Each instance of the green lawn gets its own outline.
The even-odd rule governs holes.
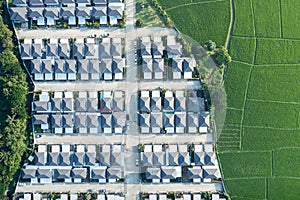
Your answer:
[[[300,18],[300,11],[299,13],[300,6],[300,1],[298,0],[285,0],[281,2],[282,4],[282,20],[283,28],[282,26],[283,37],[288,38],[299,38],[300,32],[300,22],[299,24]]]
[[[251,0],[244,0],[240,1],[234,1],[235,15],[235,19],[237,20],[234,20],[233,33],[235,35],[250,36],[254,36],[254,23],[253,18],[254,20],[253,13],[251,7],[252,7],[251,2]]]
[[[137,0],[136,3],[136,19],[139,19],[143,21],[144,22],[144,26],[164,26],[162,19],[156,9],[155,9],[149,4],[149,0]],[[144,10],[142,10],[141,4],[143,4],[144,2]]]
[[[230,47],[233,47],[231,48],[230,49],[230,55],[232,55],[233,59],[236,60],[246,62],[252,64],[253,64],[255,51],[256,42],[254,38],[247,38],[235,37],[231,37],[230,43]]]
[[[268,189],[269,199],[272,200],[286,200],[284,199],[290,200],[299,199],[300,191],[300,179],[286,178],[270,178],[268,181],[269,184]]]
[[[274,155],[274,175],[280,177],[280,176],[291,177],[300,177],[300,170],[299,172],[300,164],[300,148],[296,148],[294,149],[279,149],[275,150]]]
[[[265,39],[258,39],[256,58],[256,64],[280,64],[284,63],[289,64],[296,64],[300,62],[300,58],[299,54],[300,50],[300,40],[287,40]]]
[[[192,1],[190,0],[172,0],[168,1],[164,0],[158,0],[159,4],[165,9],[168,9],[173,7],[176,6],[184,4],[192,3]]]
[[[226,111],[226,113],[225,124],[230,125],[240,125],[240,124],[242,117],[242,112],[241,110],[237,110],[228,108]]]
[[[227,179],[230,178],[253,177],[262,177],[271,176],[271,165],[272,161],[271,156],[271,152],[236,152],[232,153],[228,152],[229,153],[219,153],[219,156],[222,161],[221,165],[222,165],[223,172],[224,176],[223,178]]]
[[[245,91],[247,87],[248,78],[250,71],[251,66],[249,65],[236,62],[232,62],[227,68],[226,75],[225,80],[226,78],[225,86],[227,97],[227,106],[230,107],[241,109],[243,108],[245,95]]]
[[[228,192],[233,200],[238,199],[238,200],[243,199],[265,199],[266,185],[266,183],[265,178],[256,178],[252,179],[235,179],[225,180],[225,183],[228,188],[231,188],[226,192]]]
[[[253,3],[254,15],[256,27],[255,26],[257,36],[272,37],[280,37],[281,22],[280,21],[280,0],[252,0]]]
[[[208,40],[212,40],[220,45],[224,45],[226,40],[230,18],[230,0],[226,0],[221,2],[214,2],[201,4],[197,4],[180,7],[173,9],[167,11],[171,18],[171,19],[175,24],[178,29],[184,34],[188,35],[197,41],[197,42],[202,43]],[[160,1],[166,1],[162,0]]]

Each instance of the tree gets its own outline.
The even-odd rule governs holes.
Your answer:
[[[139,27],[143,27],[144,25],[144,21],[140,19],[137,19],[136,22],[136,26]]]
[[[226,65],[231,62],[231,57],[228,52],[228,51],[225,47],[221,46],[220,49],[218,49],[216,53],[215,60],[221,65]]]
[[[206,41],[203,45],[204,48],[208,51],[214,51],[216,47],[216,43],[211,40],[207,40],[209,41]]]

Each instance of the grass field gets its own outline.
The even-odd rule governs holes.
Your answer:
[[[255,178],[253,179],[234,179],[226,180],[225,183],[230,189],[228,192],[234,194],[236,194],[236,196],[231,196],[231,199],[235,200],[236,199],[265,199],[266,187],[266,183],[265,178]]]
[[[278,149],[274,151],[274,175],[280,177],[300,177],[300,170],[299,172],[300,164],[300,148],[296,148],[292,149]]]
[[[300,179],[286,178],[270,178],[269,180],[268,178],[269,187],[268,191],[269,197],[269,199],[276,200],[290,199],[289,200],[295,199],[299,199],[300,183]]]
[[[240,110],[232,109],[228,108],[226,112],[226,116],[227,116],[225,119],[225,124],[230,125],[239,125],[241,121],[242,117],[242,111]]]
[[[300,5],[300,1],[298,0],[286,0],[281,2],[282,6],[282,18],[283,28],[282,26],[283,37],[288,38],[299,38],[300,32],[300,23],[298,23],[300,20],[300,11],[299,13]]]
[[[192,1],[190,0],[172,0],[168,1],[164,0],[159,0],[160,5],[165,9],[169,9],[175,6],[178,6],[179,5],[192,3]]]
[[[254,36],[255,34],[254,29],[255,31],[254,26],[253,18],[252,5],[251,0],[244,0],[242,1],[236,1],[234,2],[235,14],[235,18],[233,30],[233,34],[235,35],[250,36]]]
[[[164,26],[164,24],[157,10],[156,10],[149,4],[149,0],[137,0],[136,3],[136,19],[139,19],[143,21],[144,22],[144,26]],[[142,4],[144,4],[144,10],[142,10],[141,5]]]
[[[225,86],[227,97],[227,106],[230,107],[241,109],[243,108],[245,93],[245,91],[247,87],[248,77],[250,72],[250,68],[251,66],[246,64],[235,62],[231,62],[227,69]]]
[[[244,38],[236,37],[232,36],[230,42],[230,46],[234,46],[236,48],[230,48],[230,55],[233,55],[234,60],[236,60],[246,62],[252,64],[254,60],[254,57],[256,42],[254,38]]]
[[[220,2],[201,3],[190,5],[182,6],[172,9],[166,11],[170,16],[171,20],[175,23],[176,27],[183,33],[190,36],[198,42],[202,43],[208,40],[212,40],[220,45],[224,45],[226,40],[230,18],[230,5],[228,0]],[[159,0],[160,4],[164,4],[165,0]],[[171,0],[166,2],[172,2]],[[216,15],[216,9],[218,12]]]

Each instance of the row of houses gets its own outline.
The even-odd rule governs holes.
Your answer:
[[[177,193],[168,193],[170,194],[164,193],[159,193],[141,194],[141,200],[171,200],[175,198],[175,200],[203,200],[202,195],[201,193],[190,193],[184,192],[186,193],[179,192]],[[211,200],[225,200],[228,198],[223,198],[217,193],[213,193],[210,197]]]
[[[23,28],[28,28],[28,22],[34,23],[38,26],[54,26],[58,25],[63,22],[66,22],[68,26],[77,26],[75,25],[85,26],[87,22],[97,22],[101,25],[106,25],[108,24],[113,25],[117,24],[122,21],[124,8],[124,3],[109,3],[108,5],[92,6],[88,7],[84,6],[76,7],[30,7],[10,7],[10,18],[14,24],[19,24]]]
[[[53,195],[46,193],[19,193],[16,195],[16,199],[19,200],[48,200],[46,199],[55,200],[77,200],[82,199],[82,196],[80,195],[85,195],[88,193],[83,193],[77,194],[73,193],[69,194],[65,193],[59,194],[55,194],[54,198],[50,197]],[[91,200],[125,200],[125,196],[122,194],[110,193],[104,194],[106,193],[98,193],[100,194],[96,194],[96,198],[93,198],[92,196]],[[56,197],[59,196],[58,198]]]
[[[30,61],[30,67],[32,76],[35,81],[73,81],[77,80],[84,81],[96,81],[103,80],[107,81],[116,80],[123,80],[125,64],[125,58],[107,58],[102,60],[94,59],[84,59],[80,60],[64,59],[56,59],[58,60],[50,59],[38,59]]]
[[[123,38],[102,38],[101,41],[96,38],[77,38],[73,40],[65,39],[35,39],[33,40],[29,39],[25,39],[23,43],[20,46],[20,55],[23,60],[42,59],[68,59],[72,58],[77,59],[92,59],[115,58],[123,58],[122,42]]]
[[[30,6],[31,7],[53,7],[57,6],[70,7],[83,7],[96,5],[106,5],[112,3],[114,4],[119,3],[123,3],[123,1],[121,0],[12,0],[12,4],[13,6],[22,7]]]

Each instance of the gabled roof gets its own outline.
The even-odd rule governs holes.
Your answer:
[[[150,127],[150,114],[144,113],[143,113],[139,115],[139,126],[144,127]]]
[[[161,166],[165,165],[165,152],[153,152],[153,166]]]
[[[50,60],[44,60],[43,58],[41,65],[42,73],[52,73],[52,61]]]
[[[61,115],[57,114],[58,115],[53,115],[51,116],[52,128],[60,128],[61,126]]]
[[[104,128],[110,128],[112,127],[111,122],[112,124],[111,120],[112,122],[112,115],[110,114],[105,114],[101,115],[101,127]]]
[[[62,99],[60,98],[52,98],[51,101],[51,111],[61,111],[61,103]]]
[[[33,118],[33,124],[36,125],[44,124],[48,124],[48,118],[49,118],[48,114],[44,114],[40,115],[34,115]]]
[[[142,112],[150,112],[150,97],[140,97],[139,102],[139,110]]]
[[[183,62],[182,58],[173,58],[172,61],[172,71],[177,72],[182,72],[182,60]]]
[[[221,178],[220,171],[219,172],[218,167],[204,166],[203,169],[203,178],[207,178],[216,179]]]
[[[57,44],[54,44],[48,43],[46,47],[47,51],[46,52],[46,56],[50,56],[53,57],[57,56]]]
[[[82,17],[86,18],[90,18],[91,8],[92,7],[76,7],[76,16],[79,17],[79,16]],[[79,0],[82,1],[84,0]]]
[[[112,101],[112,102],[111,106],[113,111],[118,112],[123,111],[124,109],[124,103],[125,105],[124,101],[124,97],[114,97]]]
[[[43,112],[48,110],[48,102],[46,101],[37,101],[33,102],[33,111],[36,111]]]
[[[74,152],[73,157],[73,159],[72,157],[75,166],[82,166],[84,165],[84,161],[85,153],[83,152]]]
[[[166,179],[176,179],[177,177],[177,173],[176,168],[168,166],[162,166],[161,169],[161,178]]]
[[[75,128],[85,128],[86,126],[86,120],[87,116],[85,114],[83,115],[75,115],[75,122],[74,124]]]
[[[21,57],[30,57],[31,55],[31,44],[21,44]]]
[[[72,169],[71,173],[71,177],[74,178],[81,179],[85,179],[87,176],[87,168],[75,168],[73,169]]]
[[[186,110],[186,98],[184,97],[175,97],[174,102],[174,107],[175,111],[177,111],[181,112]]]
[[[163,100],[164,98],[163,105],[163,109],[166,110],[173,111],[174,109],[174,97],[164,97]]]
[[[170,55],[181,56],[182,52],[182,45],[178,44],[175,44],[171,45],[167,45],[167,54]]]
[[[79,58],[83,58],[84,56],[84,43],[73,43],[73,52],[75,53],[73,53],[75,57]]]
[[[186,127],[186,113],[177,113],[179,114],[175,114],[174,121],[175,128],[176,127]]]
[[[34,57],[41,57],[42,54],[41,49],[42,48],[41,44],[32,44],[31,51],[32,49],[32,54],[30,54]]]
[[[151,43],[149,42],[145,42],[141,41],[141,45],[140,50],[141,50],[141,54],[142,58],[144,56],[151,56]]]
[[[34,155],[34,159],[35,165],[40,166],[42,166],[46,164],[47,156],[46,152],[36,152]]]
[[[146,178],[149,179],[160,179],[161,177],[161,170],[160,168],[156,168],[148,167],[146,171]]]
[[[121,152],[112,152],[111,155],[111,166],[123,166],[124,164],[124,154]]]
[[[142,153],[143,159],[143,166],[153,166],[153,152],[144,152]]]
[[[49,152],[48,155],[48,165],[55,166],[59,165],[59,153],[57,152]]]
[[[107,169],[107,178],[110,179],[119,179],[124,178],[124,172],[122,168],[120,167],[111,167]]]
[[[104,111],[109,111],[111,110],[112,102],[112,98],[110,97],[104,97],[106,98],[101,98],[100,101],[100,110],[106,112]]]
[[[92,17],[97,18],[103,16],[107,16],[107,6],[105,5],[101,6],[95,6],[92,8],[91,15]],[[95,3],[95,0],[94,1]]]
[[[29,5],[34,6],[43,6],[43,1],[41,0],[28,0]]]
[[[64,4],[73,4],[74,3],[75,5],[75,0],[61,0],[61,3]]]
[[[194,58],[184,58],[182,65],[183,72],[192,72],[194,68],[195,66],[196,68],[196,62]]]
[[[76,61],[72,59],[66,59],[65,62],[65,72],[68,73],[76,73]]]
[[[152,43],[151,46],[151,52],[153,56],[163,56],[164,45],[163,47],[162,43]]]
[[[110,166],[111,161],[110,160],[111,156],[109,155],[112,153],[108,152],[101,152],[100,155],[100,164],[106,166]]]
[[[84,46],[84,55],[87,56],[94,56],[95,52],[95,48],[93,43],[85,43]]]
[[[214,152],[206,152],[204,158],[205,165],[215,165],[216,163],[216,157]]]
[[[178,166],[179,164],[178,160],[179,156],[179,153],[177,152],[169,152],[169,165],[174,166]]]
[[[187,127],[199,127],[199,125],[198,114],[194,113],[188,113],[187,120],[188,118],[188,122]]]
[[[194,152],[194,159],[195,165],[198,165],[203,166],[205,163],[205,153],[203,152]]]
[[[27,8],[25,7],[11,7],[10,10],[11,11],[10,15],[11,17],[9,18],[13,21],[17,21],[23,23],[28,21],[27,17],[26,16],[27,12]]]
[[[54,67],[54,73],[65,73],[65,61],[61,59],[57,60],[55,60]]]
[[[51,169],[37,169],[36,177],[39,178],[51,178],[52,177],[52,173]]]
[[[63,179],[70,178],[71,176],[71,169],[54,169],[53,178],[58,179]]]
[[[61,110],[64,112],[73,111],[73,103],[72,98],[63,98],[61,106]]]
[[[48,5],[52,5],[57,4],[58,6],[58,0],[44,0],[44,4]]]
[[[162,59],[153,59],[153,71],[156,72],[164,72],[164,60]]]
[[[106,5],[107,4],[107,0],[93,0],[94,4],[105,4]]]
[[[203,111],[205,110],[204,105],[204,99],[199,97],[189,97],[188,100],[188,105],[187,103],[188,111],[194,112],[198,112]]]
[[[152,58],[143,58],[142,65],[143,72],[152,72],[153,70]]]
[[[76,3],[83,3],[90,4],[91,1],[89,0],[76,0]]]
[[[78,65],[78,73],[88,73],[89,71],[89,60],[85,59],[81,59],[77,61]]]
[[[125,125],[126,120],[126,116],[125,112],[114,112],[113,115],[112,121],[112,125],[114,128],[119,127],[124,127]]]
[[[43,14],[44,8],[40,7],[30,7],[28,13],[28,17],[31,18],[36,18],[43,17]]]
[[[115,58],[114,58],[112,62],[112,72],[115,73],[123,73],[123,68],[125,67],[124,64],[124,59],[120,58],[119,59]]]
[[[22,169],[22,178],[24,179],[35,178],[36,176],[36,169]]]
[[[71,17],[75,16],[75,11],[74,7],[61,7],[60,12],[60,16],[63,17]]]
[[[150,121],[151,125],[151,127],[162,127],[162,113],[151,113]]]
[[[106,41],[99,44],[99,58],[109,58],[111,57],[110,50],[110,42],[108,41]]]
[[[121,18],[123,13],[123,10],[121,5],[118,5],[108,4],[108,7],[107,12],[108,16],[114,16],[118,18]]]
[[[91,178],[94,179],[106,179],[106,168],[93,168],[89,169],[91,170],[90,175],[91,173]]]
[[[58,165],[63,166],[70,166],[70,153],[68,152],[62,152],[59,154],[59,158],[60,164]]]
[[[26,4],[26,0],[12,0],[12,4],[16,6],[21,5],[22,5]]]
[[[96,98],[88,98],[87,101],[87,111],[90,112],[96,112],[98,109],[98,99]]]
[[[203,169],[202,171],[201,167],[198,167],[196,166],[192,168],[188,168],[187,171],[187,177],[190,179],[199,178],[203,178]]]
[[[31,70],[32,68],[31,73],[42,73],[41,65],[41,61],[39,60],[33,59],[35,60],[31,60]]]
[[[165,112],[164,117],[164,127],[170,127],[170,128],[174,127],[174,114],[166,114]]]
[[[98,116],[95,114],[91,114],[87,115],[87,127],[90,128],[97,128],[98,126]]]
[[[113,43],[111,45],[110,52],[113,57],[122,56],[122,48],[121,43],[115,43],[113,40]]]
[[[96,152],[86,152],[85,155],[85,165],[87,165],[91,166],[95,165],[96,161]]]
[[[75,101],[75,111],[84,112],[87,110],[87,104],[86,106],[87,98],[76,98]]]
[[[100,64],[100,74],[107,73],[112,73],[112,59],[102,59],[101,63]]]
[[[58,46],[58,55],[59,57],[63,57],[65,58],[69,56],[69,51],[68,53],[69,47],[69,45],[64,43],[59,43]]]
[[[189,153],[187,152],[179,152],[178,162],[180,166],[186,166],[190,165],[190,160]]]

